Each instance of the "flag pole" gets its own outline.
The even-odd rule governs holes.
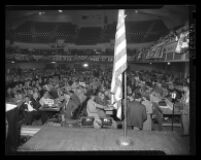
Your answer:
[[[123,89],[124,87],[124,100],[123,98],[124,102],[123,100],[124,115],[123,130],[123,137],[121,137],[117,140],[117,144],[121,146],[130,146],[134,144],[133,140],[129,137],[127,135],[127,76],[126,69],[123,74],[124,80]]]
[[[127,137],[127,101],[126,103],[127,97],[127,74],[125,70],[124,72],[124,106],[123,104],[124,112],[124,126],[123,124],[124,128],[124,136]]]

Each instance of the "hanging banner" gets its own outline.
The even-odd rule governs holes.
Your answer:
[[[182,34],[181,32],[180,37],[177,44],[176,49],[175,48],[176,53],[182,53],[182,49],[188,48],[189,46],[189,32],[188,31],[183,33]]]

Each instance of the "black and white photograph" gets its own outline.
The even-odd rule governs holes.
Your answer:
[[[195,131],[196,127],[195,120],[195,92],[194,88],[195,80],[195,66],[191,63],[195,54],[195,21],[196,5],[173,5],[169,4],[155,5],[132,5],[128,6],[118,5],[113,7],[105,5],[83,6],[79,7],[64,5],[45,5],[21,6],[9,5],[5,6],[5,154],[10,155],[55,154],[82,153],[113,154],[128,153],[136,155],[195,155]]]

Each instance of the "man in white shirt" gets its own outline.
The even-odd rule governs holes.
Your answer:
[[[101,128],[102,126],[102,122],[100,118],[100,115],[98,113],[97,108],[102,108],[102,109],[105,107],[96,103],[95,103],[94,99],[95,101],[95,95],[91,95],[90,98],[87,103],[87,115],[90,117],[94,117],[95,119],[93,124],[94,126],[94,128]]]
[[[87,103],[87,114],[89,117],[93,117],[99,119],[101,117],[102,117],[102,115],[100,116],[98,113],[98,112],[97,108],[104,109],[105,107],[99,104],[98,104],[94,101],[95,99],[95,95],[91,95],[90,98]]]
[[[25,102],[22,106],[23,110],[24,108],[25,114],[25,122],[27,125],[31,125],[34,119],[34,111],[36,111],[35,107],[34,109],[33,106],[31,104],[30,98],[31,97],[27,96],[26,95]]]
[[[105,118],[106,116],[105,112],[99,112],[101,111],[99,109],[103,110],[106,106],[101,105],[95,102],[95,95],[92,94],[90,97],[90,98],[87,103],[87,114],[89,117],[93,117],[95,118],[94,123],[94,128],[101,128],[102,126],[102,122],[100,118]],[[117,128],[117,126],[116,122],[112,119],[112,128]]]

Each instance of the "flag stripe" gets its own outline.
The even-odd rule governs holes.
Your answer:
[[[122,82],[122,78],[120,76],[121,76],[121,74],[119,75],[118,79],[117,77],[115,77],[115,82],[112,89],[112,92],[115,93],[115,91],[116,91],[117,87],[116,86],[120,86]],[[115,86],[115,85],[117,85]]]
[[[117,31],[116,36],[115,38],[118,39],[123,35],[124,35],[125,31],[125,29],[124,25]]]
[[[121,53],[122,54],[125,52],[121,52],[123,48],[124,50],[126,47],[126,40],[125,39],[121,41],[117,46],[115,50],[115,55],[117,55]],[[116,57],[115,58],[116,60]]]
[[[123,71],[124,70],[125,70],[126,67],[123,67],[123,68],[120,66],[124,66],[127,64],[125,64],[127,60],[127,56],[126,55],[122,55],[124,56],[122,57],[117,61],[116,62],[114,68],[115,66],[114,71],[117,71],[121,69],[122,68],[123,70],[121,70],[122,73]]]

